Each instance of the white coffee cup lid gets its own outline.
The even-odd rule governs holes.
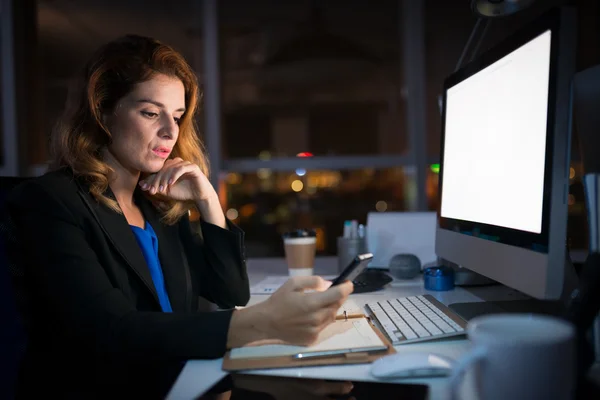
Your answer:
[[[282,235],[284,239],[299,238],[316,237],[316,231],[311,229],[297,229],[292,231],[286,232]]]

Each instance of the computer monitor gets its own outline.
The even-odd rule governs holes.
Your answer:
[[[575,69],[576,19],[573,9],[554,9],[447,78],[444,83],[439,185],[440,204],[436,234],[436,252],[439,257],[485,276],[538,299],[558,299],[562,292],[565,263],[570,155],[571,100],[570,85]]]

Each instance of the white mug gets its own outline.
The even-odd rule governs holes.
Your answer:
[[[514,400],[525,399],[529,400],[546,399],[560,400],[575,398],[575,327],[567,321],[548,316],[527,314],[497,314],[474,318],[468,325],[468,336],[473,345],[472,349],[458,360],[450,379],[452,394],[455,399],[464,372],[474,366],[474,379],[479,400]]]

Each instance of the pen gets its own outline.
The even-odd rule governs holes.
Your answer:
[[[358,237],[358,232],[357,234],[358,228],[358,221],[356,220],[351,220],[351,227],[350,238],[354,239]]]
[[[365,236],[365,225],[361,224],[359,224],[357,234],[358,232],[358,238],[364,238]]]
[[[300,359],[298,360],[307,359],[322,357],[326,357],[346,354],[351,353],[370,352],[383,351],[388,349],[387,346],[374,346],[370,347],[366,347],[350,349],[344,349],[321,351],[317,351],[305,353],[299,353],[292,356],[295,359]]]
[[[352,224],[350,220],[346,220],[344,223],[343,232],[343,237],[346,238],[350,238],[351,232]]]

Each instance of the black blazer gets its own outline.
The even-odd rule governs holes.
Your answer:
[[[185,360],[196,358],[214,358],[222,356],[226,349],[226,338],[233,307],[246,304],[249,299],[249,285],[245,263],[243,232],[228,220],[228,230],[200,221],[201,236],[186,216],[174,225],[169,226],[161,222],[158,212],[138,188],[134,198],[158,236],[159,256],[173,313],[163,313],[144,257],[124,216],[100,204],[89,194],[88,187],[82,179],[75,178],[69,169],[62,169],[24,183],[12,191],[6,204],[15,224],[20,245],[18,262],[23,265],[31,306],[28,312],[32,321],[27,352],[20,375],[19,390],[22,395],[32,389],[67,397],[89,397],[93,394],[113,397],[130,393],[136,396],[162,395],[174,376],[163,379],[164,373],[176,375]],[[203,297],[228,311],[198,312],[198,297]],[[109,188],[106,194],[115,198]]]

